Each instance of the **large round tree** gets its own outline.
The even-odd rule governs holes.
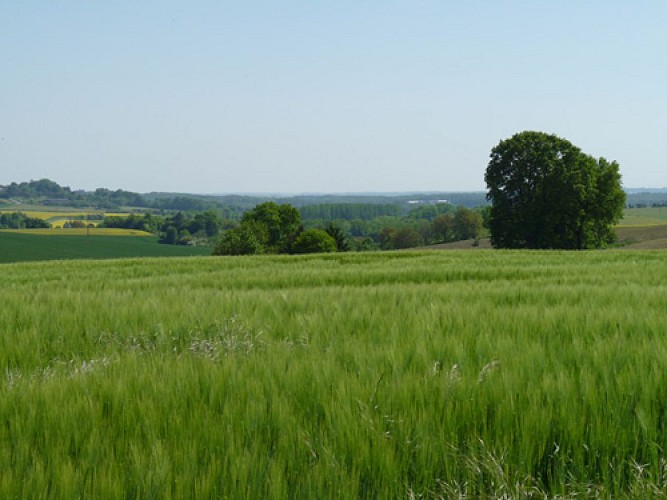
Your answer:
[[[524,131],[502,141],[492,150],[485,177],[488,190],[487,197],[491,202],[490,221],[491,238],[494,248],[545,248],[578,249],[601,247],[615,240],[611,226],[622,217],[625,200],[618,163],[591,157],[565,139],[541,132]]]

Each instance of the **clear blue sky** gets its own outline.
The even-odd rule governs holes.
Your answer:
[[[73,188],[119,188],[133,191],[230,192],[347,192],[484,190],[483,178],[490,149],[501,140],[523,130],[538,130],[562,136],[592,155],[619,161],[625,187],[667,187],[667,3],[663,0],[635,2],[611,0],[419,1],[204,2],[27,0],[1,2],[0,11],[0,184],[46,177]]]

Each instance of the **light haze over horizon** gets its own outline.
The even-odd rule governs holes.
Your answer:
[[[140,192],[243,193],[482,191],[489,152],[499,141],[526,129],[558,134],[593,156],[619,161],[624,187],[667,187],[667,29],[667,2],[652,0],[636,3],[617,0],[576,2],[495,1],[445,2],[190,2],[92,2],[35,0],[0,4],[0,43],[3,66],[0,81],[0,184],[48,178],[73,189],[110,188]]]

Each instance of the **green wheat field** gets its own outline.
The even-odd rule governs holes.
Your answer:
[[[2,264],[0,270],[0,489],[0,498],[300,498],[661,497],[667,493],[667,253],[657,251],[524,252],[483,251],[404,252],[237,258],[198,257]]]

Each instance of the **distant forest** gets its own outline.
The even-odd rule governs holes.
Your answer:
[[[149,193],[143,194],[117,189],[98,188],[93,191],[74,190],[48,179],[42,179],[0,186],[0,200],[17,200],[46,205],[63,205],[71,207],[93,207],[106,210],[114,210],[122,208],[139,208],[163,211],[187,211],[200,212],[212,209],[220,210],[228,219],[239,219],[243,213],[266,201],[289,204],[300,209],[304,220],[338,219],[347,220],[369,220],[382,216],[404,216],[417,206],[435,204],[445,201],[450,204],[470,208],[487,206],[486,194],[482,192],[442,192],[386,194],[325,194],[286,196],[234,195],[204,195],[181,193]],[[667,188],[626,189],[628,207],[667,206]]]
[[[239,218],[242,213],[265,201],[273,201],[277,203],[287,203],[298,208],[316,205],[329,205],[304,214],[305,219],[321,219],[321,211],[338,210],[333,205],[349,204],[360,205],[380,205],[380,207],[363,209],[364,215],[359,217],[349,212],[345,215],[333,218],[354,219],[359,218],[364,219],[373,218],[379,215],[403,215],[416,205],[425,204],[434,204],[445,200],[449,203],[470,208],[487,205],[484,192],[458,193],[435,192],[431,193],[378,194],[304,195],[289,196],[257,195],[206,195],[179,193],[149,193],[143,194],[117,189],[98,188],[93,191],[73,190],[48,179],[17,183],[13,182],[6,186],[0,186],[0,199],[10,200],[12,199],[48,205],[64,205],[72,207],[92,207],[108,210],[120,209],[125,207],[172,211],[204,211],[208,209],[223,209],[227,218]],[[347,208],[343,211],[358,210],[358,208]]]

